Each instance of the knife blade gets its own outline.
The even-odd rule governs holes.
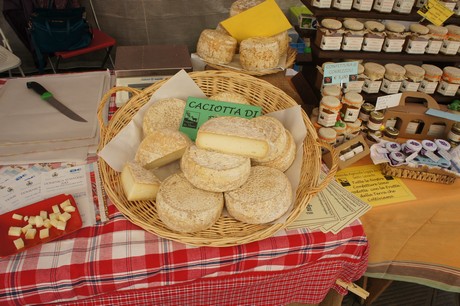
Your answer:
[[[55,98],[52,93],[47,90],[47,89],[37,82],[32,81],[26,83],[27,88],[34,90],[38,94],[40,95],[41,99],[47,102],[61,113],[73,120],[81,122],[88,122],[86,120],[70,109]]]

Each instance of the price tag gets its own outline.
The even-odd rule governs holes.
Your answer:
[[[378,97],[376,101],[376,105],[375,110],[379,110],[397,106],[399,105],[402,94],[403,93],[397,93],[399,94],[395,94],[383,96]]]
[[[417,12],[418,14],[427,19],[435,25],[440,26],[451,16],[455,13],[452,11],[437,0],[428,0]]]
[[[358,62],[343,62],[341,63],[336,63],[328,64],[324,65],[323,78],[323,85],[332,84],[338,84],[347,83],[351,81],[356,81],[358,72]]]

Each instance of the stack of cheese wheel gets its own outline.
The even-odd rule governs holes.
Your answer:
[[[286,30],[270,37],[257,36],[259,37],[252,37],[242,40],[238,46],[237,41],[219,24],[216,29],[206,29],[202,31],[197,43],[197,54],[205,61],[211,64],[227,64],[231,62],[235,54],[239,53],[239,63],[244,70],[251,71],[262,71],[277,68],[281,57],[286,54],[289,46],[290,39]],[[237,0],[231,4],[229,15],[232,17],[249,9],[265,1],[263,0]]]
[[[167,98],[155,102],[146,111],[143,120],[144,137],[137,150],[134,160],[127,162],[121,174],[121,182],[126,198],[130,201],[155,200],[156,210],[160,219],[168,229],[182,233],[191,233],[207,229],[219,219],[225,205],[229,214],[239,221],[254,224],[273,222],[284,214],[291,206],[293,194],[290,182],[284,173],[294,161],[296,152],[296,145],[292,135],[279,120],[266,115],[250,119],[235,117],[219,117],[210,119],[199,128],[195,144],[179,130],[180,121],[185,107],[185,102],[179,99]],[[216,100],[239,103],[250,103],[242,95],[232,92],[222,92],[210,97]],[[158,169],[175,161],[179,161],[180,171],[170,174],[162,181],[154,174]]]

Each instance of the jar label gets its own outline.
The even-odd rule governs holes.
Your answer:
[[[390,81],[386,79],[385,78],[382,82],[380,90],[388,94],[393,94],[398,93],[402,83],[401,81],[395,82]]]
[[[408,43],[406,47],[405,52],[409,53],[410,54],[424,54],[426,51],[427,46],[429,42],[428,40],[408,40]]]
[[[351,108],[347,107],[345,112],[344,115],[343,120],[347,122],[355,122],[358,118],[360,109],[358,108]]]
[[[405,131],[406,134],[416,134],[416,132],[420,124],[419,122],[409,122]]]
[[[453,133],[455,132],[449,131],[448,136],[447,134],[447,138],[451,140],[452,141],[456,142],[460,142],[460,135]]]
[[[313,0],[313,6],[321,8],[330,8],[331,6],[332,0]]]
[[[384,42],[384,38],[371,38],[365,37],[363,41],[363,43],[362,50],[372,52],[379,52],[382,50],[382,46]]]
[[[392,11],[395,0],[376,0],[373,7],[374,9],[380,12],[390,12]]]
[[[337,120],[337,113],[329,114],[324,112],[320,112],[318,116],[318,119],[317,123],[323,126],[327,127],[334,126]]]
[[[412,82],[405,80],[403,80],[400,90],[401,92],[408,91],[418,91],[420,84],[419,82]]]
[[[405,39],[401,39],[399,38],[395,39],[386,37],[385,41],[382,48],[384,52],[402,52]]]
[[[420,84],[418,91],[423,92],[428,94],[432,94],[435,92],[438,85],[438,82],[432,82],[425,80],[423,80]]]
[[[460,47],[460,41],[443,40],[442,47],[441,45],[440,52],[447,55],[455,55]]]
[[[364,84],[364,81],[351,81],[353,82],[344,83],[343,85],[343,89],[344,93],[346,93],[352,91],[360,93]]]
[[[456,93],[460,85],[459,84],[455,84],[449,83],[443,80],[441,80],[437,88],[437,92],[445,96],[455,96]]]
[[[432,54],[437,54],[439,53],[443,43],[443,41],[439,40],[429,40],[428,44],[425,50],[425,53]]]
[[[369,79],[366,79],[362,88],[363,91],[367,93],[378,93],[380,89],[382,82],[383,81],[373,81]]]
[[[395,127],[397,122],[397,119],[392,118],[388,118],[390,119],[387,119],[385,123],[385,127]]]
[[[351,51],[359,51],[361,50],[364,38],[363,36],[359,37],[353,37],[347,36],[345,35],[343,39],[342,46],[342,50]]]
[[[456,3],[457,2],[445,1],[440,1],[440,3],[450,10],[453,11],[455,9]]]
[[[411,1],[405,0],[396,0],[394,4],[393,10],[400,13],[407,13],[407,14],[411,12],[415,0]]]
[[[382,125],[381,123],[376,123],[369,120],[367,123],[368,130],[369,129],[374,131],[378,131]]]
[[[333,7],[342,10],[350,10],[352,6],[353,2],[353,0],[334,0],[333,3]]]
[[[359,115],[359,120],[360,118],[363,122],[367,122],[369,119],[370,115],[362,112],[360,112]]]
[[[341,36],[327,36],[323,35],[321,40],[321,44],[320,48],[323,50],[340,50],[343,37]]]
[[[362,11],[369,11],[372,9],[373,1],[374,0],[354,0],[353,7],[355,9]]]
[[[432,124],[429,129],[427,133],[428,136],[438,137],[442,137],[444,134],[446,126],[443,124]]]

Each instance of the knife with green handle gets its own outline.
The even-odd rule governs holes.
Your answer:
[[[73,120],[81,122],[87,122],[87,121],[56,99],[54,97],[52,93],[47,90],[42,85],[37,82],[28,82],[26,83],[27,87],[28,88],[33,90],[38,94],[40,95],[41,99],[47,102],[61,113]]]

